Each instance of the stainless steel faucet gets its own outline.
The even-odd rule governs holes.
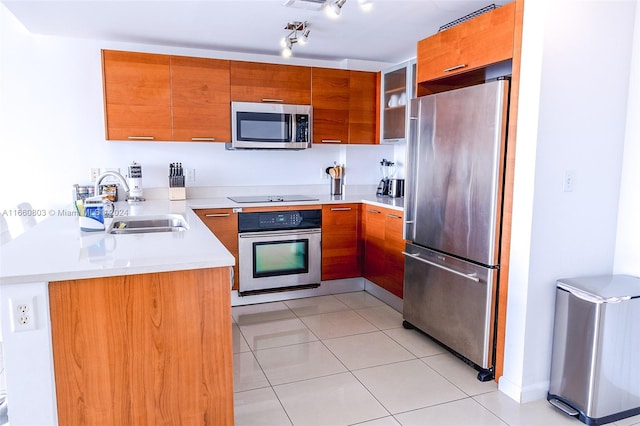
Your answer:
[[[130,190],[129,186],[127,183],[125,178],[120,174],[116,172],[111,171],[107,171],[99,176],[96,180],[94,188],[94,195],[96,196],[100,195],[100,185],[104,178],[109,176],[117,178],[120,182],[127,195],[127,199],[129,198],[129,194]]]

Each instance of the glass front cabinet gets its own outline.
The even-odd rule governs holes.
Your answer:
[[[409,112],[409,100],[415,96],[416,92],[416,60],[412,59],[382,71],[381,88],[381,133],[381,143],[400,143],[405,142],[408,135],[409,122],[408,118]]]

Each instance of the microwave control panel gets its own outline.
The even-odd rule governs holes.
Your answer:
[[[309,114],[296,114],[295,117],[296,126],[296,130],[295,141],[298,142],[309,142]]]

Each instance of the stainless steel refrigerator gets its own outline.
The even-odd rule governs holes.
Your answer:
[[[509,79],[500,79],[482,84],[413,99],[410,108],[410,135],[407,147],[407,166],[405,186],[405,221],[404,228],[406,240],[403,316],[405,328],[415,327],[437,340],[479,371],[478,379],[484,381],[493,378],[494,364],[496,304],[498,288],[503,186],[509,92]]]

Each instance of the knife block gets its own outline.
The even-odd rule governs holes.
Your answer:
[[[186,188],[184,187],[170,187],[169,190],[169,200],[173,201],[178,200],[185,200],[186,198]]]
[[[169,200],[173,201],[178,200],[186,200],[186,194],[185,181],[184,176],[173,176],[169,178]]]

